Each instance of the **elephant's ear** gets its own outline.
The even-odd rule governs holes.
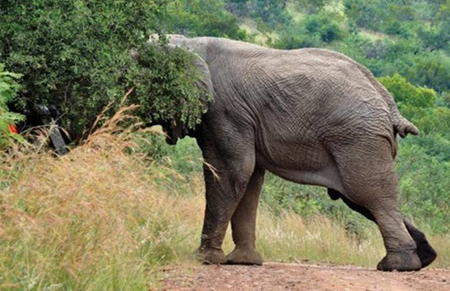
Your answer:
[[[208,104],[209,98],[214,96],[214,90],[212,82],[209,68],[206,62],[197,54],[190,52],[194,55],[193,64],[197,69],[199,74],[197,82],[197,85],[201,92],[200,99],[204,106],[206,111]],[[188,128],[181,120],[171,121],[169,125],[163,125],[164,130],[167,136],[166,141],[170,144],[174,145],[178,140],[183,138],[186,136],[196,137],[197,132],[193,129]],[[169,47],[176,47],[170,44],[169,43]]]
[[[208,64],[205,61],[200,55],[194,52],[188,47],[181,44],[177,44],[169,43],[168,46],[171,50],[178,47],[190,52],[193,56],[193,65],[197,68],[199,75],[199,80],[197,81],[197,85],[203,93],[200,97],[205,106],[207,106],[208,96],[214,96],[214,90],[211,78],[211,76]],[[181,38],[186,39],[185,36]]]
[[[214,95],[214,88],[212,83],[211,76],[209,68],[207,64],[198,54],[194,54],[194,65],[197,69],[199,73],[199,80],[197,81],[197,85],[200,89],[202,93],[200,97],[201,97],[201,101],[203,102],[206,109],[207,109],[208,103],[208,97],[213,97]]]

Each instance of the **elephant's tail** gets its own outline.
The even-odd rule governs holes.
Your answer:
[[[394,128],[397,133],[403,138],[409,133],[413,134],[414,135],[418,135],[419,131],[417,127],[412,123],[398,113],[397,119],[395,123],[394,124]]]

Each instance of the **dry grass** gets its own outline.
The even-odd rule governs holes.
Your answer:
[[[13,180],[9,186],[1,191],[0,234],[0,288],[23,290],[59,289],[90,290],[145,289],[149,284],[149,279],[154,266],[167,261],[177,261],[180,254],[188,254],[194,247],[193,242],[199,228],[201,202],[196,198],[183,198],[164,194],[157,191],[155,181],[158,176],[164,178],[164,174],[141,156],[127,154],[133,147],[130,130],[120,131],[118,124],[124,121],[124,111],[120,112],[90,136],[83,145],[71,151],[69,155],[56,159],[49,154],[17,153],[2,163],[5,167],[16,168],[15,175],[8,175],[7,179]]]
[[[277,219],[270,214],[260,217],[260,245],[265,257],[275,261],[282,257],[283,260],[294,261],[303,260],[315,262],[322,262],[344,264],[349,264],[374,267],[383,254],[383,245],[381,239],[378,235],[374,235],[370,240],[362,240],[355,236],[350,236],[341,225],[333,223],[328,219],[318,216],[305,222],[300,216],[290,213],[284,213],[281,218]]]
[[[1,178],[6,185],[0,192],[0,290],[143,290],[154,287],[159,267],[164,264],[195,263],[191,256],[199,241],[204,202],[202,177],[195,175],[188,184],[169,169],[154,166],[144,156],[132,154],[134,145],[130,127],[124,130],[119,126],[128,119],[125,108],[94,133],[80,146],[62,158],[54,158],[48,153],[24,151],[17,150],[0,162],[3,171],[8,170]],[[259,216],[258,231],[258,246],[266,260],[305,260],[374,266],[382,254],[382,245],[378,234],[371,235],[371,240],[361,240],[347,235],[343,229],[322,217],[306,222],[300,217],[291,213],[276,217],[264,208]],[[448,247],[448,237],[431,238],[441,252],[440,262],[433,266],[449,267],[450,255]],[[182,193],[165,193],[159,185],[168,179],[177,179]],[[225,250],[231,250],[232,244],[228,234]]]

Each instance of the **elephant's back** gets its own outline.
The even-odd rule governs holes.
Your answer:
[[[291,118],[301,122],[318,125],[327,122],[343,124],[353,118],[361,122],[383,119],[390,121],[390,112],[389,107],[376,85],[377,81],[372,75],[368,75],[362,66],[342,54],[322,49],[301,49],[292,51],[274,50],[259,50],[249,57],[244,54],[236,58],[236,62],[232,64],[234,76],[243,76],[242,78],[230,80],[236,87],[241,88],[244,93],[242,97],[248,100],[255,100],[252,104],[258,104],[259,109],[268,113],[283,114],[285,120]]]
[[[264,132],[264,136],[276,142],[285,141],[313,147],[317,147],[311,143],[322,143],[333,138],[357,136],[367,136],[392,135],[392,122],[389,106],[375,85],[376,79],[363,70],[362,66],[342,54],[322,49],[276,50],[247,45],[242,43],[235,47],[227,49],[218,54],[211,68],[215,86],[221,98],[225,99],[225,107],[232,111],[236,108],[245,108],[241,113],[257,128]]]

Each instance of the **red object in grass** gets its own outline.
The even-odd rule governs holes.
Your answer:
[[[9,125],[9,129],[11,133],[16,134],[18,133],[17,129],[14,124],[10,124],[12,125]]]

